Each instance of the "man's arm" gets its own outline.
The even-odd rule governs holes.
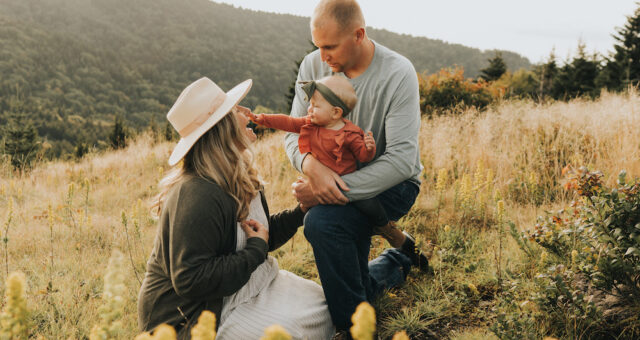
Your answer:
[[[416,161],[419,150],[418,140],[420,124],[418,80],[415,72],[407,72],[394,93],[389,111],[385,118],[385,127],[386,147],[383,154],[367,166],[355,172],[342,176],[343,181],[352,189],[344,194],[352,201],[374,197],[393,186],[412,177],[417,166]]]

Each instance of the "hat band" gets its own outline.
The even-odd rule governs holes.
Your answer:
[[[202,113],[197,117],[190,123],[178,131],[179,135],[183,138],[185,138],[203,124],[224,102],[227,96],[219,96],[214,99],[212,105],[212,109],[208,112]]]

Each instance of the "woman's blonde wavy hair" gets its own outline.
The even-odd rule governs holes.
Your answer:
[[[171,170],[159,183],[159,194],[155,197],[152,209],[159,216],[165,197],[172,187],[194,175],[217,184],[234,199],[237,204],[237,221],[244,221],[248,215],[250,203],[262,186],[257,171],[253,165],[253,154],[249,147],[250,143],[245,131],[238,121],[234,112],[230,112],[202,136],[198,140],[186,155],[183,160],[174,166]]]

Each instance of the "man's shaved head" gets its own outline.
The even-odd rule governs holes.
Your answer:
[[[316,7],[311,18],[311,29],[320,28],[325,24],[327,20],[332,20],[337,23],[341,31],[345,31],[362,27],[363,29],[365,26],[365,21],[359,4],[354,0],[322,0]]]

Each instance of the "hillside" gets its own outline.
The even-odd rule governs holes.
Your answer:
[[[254,87],[243,104],[253,107],[260,105],[281,110],[286,107],[285,94],[294,77],[295,64],[310,48],[308,18],[252,11],[204,0],[140,0],[136,1],[116,0],[5,0],[0,2],[0,122],[3,126],[10,118],[22,122],[32,120],[42,137],[52,145],[47,155],[56,156],[71,152],[76,144],[82,142],[94,146],[106,139],[115,115],[122,115],[129,126],[140,129],[155,121],[161,121],[182,88],[195,79],[205,75],[213,79],[226,89],[247,78],[254,78]],[[369,36],[411,58],[418,72],[432,72],[454,64],[464,66],[469,76],[476,76],[494,53],[429,39],[370,29]],[[529,61],[515,53],[504,51],[503,56],[508,66],[513,69],[530,66]]]
[[[533,230],[538,215],[568,206],[573,197],[563,189],[562,169],[566,164],[586,165],[603,172],[605,185],[615,185],[618,172],[625,168],[628,178],[640,176],[640,138],[635,129],[639,123],[640,96],[636,93],[614,95],[606,94],[596,101],[575,100],[568,103],[536,104],[526,101],[505,102],[483,113],[472,111],[460,116],[443,116],[422,120],[420,143],[421,155],[425,168],[420,194],[412,210],[399,224],[416,235],[422,244],[429,240],[438,247],[431,262],[436,272],[433,276],[424,276],[414,271],[406,285],[377,301],[380,334],[385,339],[398,330],[406,330],[412,339],[425,339],[431,334],[450,339],[484,339],[492,336],[488,329],[505,307],[502,301],[510,297],[516,302],[514,315],[525,316],[518,306],[536,291],[537,274],[558,265],[570,266],[573,260],[552,255],[543,260],[538,246],[533,259],[523,252],[511,237],[500,234],[497,199],[504,201],[504,218],[513,221],[518,231]],[[17,177],[8,164],[0,164],[0,221],[8,262],[0,256],[0,282],[6,278],[5,270],[26,273],[28,306],[31,310],[32,334],[42,334],[48,339],[86,338],[92,326],[98,322],[106,263],[113,249],[121,249],[127,260],[122,331],[122,339],[131,339],[136,333],[136,305],[139,282],[155,236],[155,223],[147,209],[159,180],[168,169],[166,162],[173,146],[169,143],[156,143],[147,136],[140,136],[132,145],[123,150],[88,155],[80,162],[53,161],[40,164],[28,175]],[[263,135],[255,145],[256,164],[266,183],[266,195],[272,211],[276,212],[295,204],[288,188],[297,176],[284,153],[281,133]],[[312,251],[300,230],[292,240],[273,253],[282,268],[318,282]],[[528,322],[535,337],[558,335],[558,329],[541,322]],[[371,255],[378,254],[387,246],[382,239],[375,239]],[[504,281],[504,289],[499,286],[500,275]]]

